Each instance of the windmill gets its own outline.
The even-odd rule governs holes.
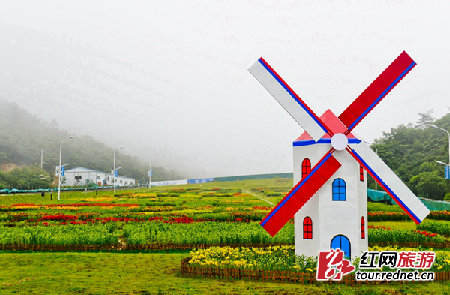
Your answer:
[[[333,194],[333,199],[329,198],[330,202],[334,201],[334,191],[338,192],[346,185],[340,179],[332,177],[339,174],[353,164],[361,167],[362,175],[367,171],[377,182],[418,225],[430,212],[388,166],[361,140],[355,137],[351,132],[361,121],[400,81],[416,64],[406,52],[402,52],[347,108],[338,118],[328,110],[321,118],[317,116],[306,104],[271,67],[262,57],[254,65],[249,68],[250,72],[300,125],[307,133],[309,140],[323,156],[317,158],[314,166],[308,170],[293,188],[272,210],[260,223],[272,237],[297,213],[305,209],[311,210],[315,209],[321,210],[323,196]],[[300,220],[296,220],[296,254],[310,254],[315,251],[314,257],[320,251],[325,251],[335,247],[343,247],[348,257],[356,256],[360,251],[367,251],[367,240],[363,234],[367,231],[366,219],[367,209],[366,198],[366,189],[364,196],[356,196],[344,206],[338,205],[343,203],[334,202],[325,212],[329,215],[323,214],[318,214],[319,229],[314,231],[317,236],[314,243],[303,242],[298,238]],[[339,227],[340,220],[333,220],[332,213],[340,215],[342,220],[361,216],[361,223],[353,227],[343,226]],[[306,229],[311,229],[311,236],[313,226],[311,220],[306,219]],[[338,231],[350,231],[353,238],[349,239]],[[355,195],[362,191],[355,188]],[[361,203],[352,206],[350,202],[357,202]],[[361,241],[353,241],[357,235]],[[350,212],[357,207],[358,213]]]

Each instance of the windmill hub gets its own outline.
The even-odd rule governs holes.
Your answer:
[[[347,136],[341,133],[337,133],[336,135],[335,133],[331,139],[331,144],[334,149],[339,150],[344,150],[348,144],[348,141]]]

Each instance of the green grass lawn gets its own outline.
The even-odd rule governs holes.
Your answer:
[[[0,294],[153,294],[446,294],[450,293],[450,285],[441,283],[372,285],[351,286],[322,284],[312,285],[299,285],[295,284],[243,281],[232,281],[216,279],[194,278],[181,277],[180,272],[180,261],[190,255],[186,253],[158,254],[124,254],[102,253],[2,253],[0,263],[1,274],[0,279]]]

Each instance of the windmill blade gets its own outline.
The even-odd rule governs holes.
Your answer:
[[[330,133],[332,135],[331,131],[324,123],[301,99],[289,86],[270,66],[263,58],[261,58],[251,66],[248,70],[266,89],[281,105],[316,142],[326,133]]]
[[[404,50],[369,86],[362,92],[358,98],[353,101],[351,105],[338,117],[344,125],[348,127],[347,134],[384,98],[402,79],[416,64]]]
[[[368,145],[362,142],[352,147],[354,148],[347,147],[347,149],[350,153],[368,172],[383,188],[406,213],[419,225],[423,220],[430,212],[430,211],[410,190],[401,180],[377,155]]]
[[[341,165],[332,154],[335,149],[331,149],[313,168],[278,204],[260,223],[272,237],[295,215],[295,214],[325,183],[339,168]]]

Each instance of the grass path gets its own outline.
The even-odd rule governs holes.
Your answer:
[[[266,199],[266,198],[261,197],[256,194],[253,193],[246,190],[243,190],[244,192],[252,195],[268,203],[273,206],[275,206],[275,204],[274,204]]]
[[[300,285],[281,283],[269,283],[245,281],[232,281],[213,279],[189,278],[181,277],[179,272],[181,259],[188,256],[188,253],[163,254],[125,254],[103,253],[1,253],[0,266],[0,294],[139,294],[406,294],[441,294],[450,293],[449,284],[429,283],[425,284],[362,286],[349,287],[334,285]]]

